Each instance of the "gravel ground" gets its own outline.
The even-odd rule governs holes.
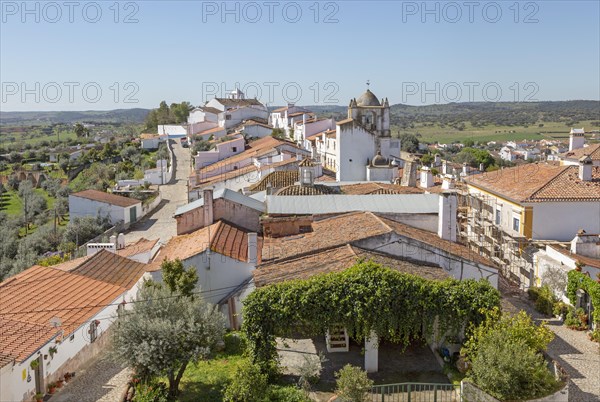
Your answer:
[[[499,285],[503,298],[503,309],[513,312],[525,310],[538,321],[546,320],[550,328],[556,335],[554,340],[550,343],[547,353],[561,365],[571,378],[569,389],[569,402],[591,402],[600,401],[600,344],[590,341],[585,331],[575,331],[563,326],[561,321],[557,319],[544,317],[535,310],[529,301],[526,293],[521,291],[517,288],[510,287],[504,282]]]
[[[84,369],[77,372],[75,379],[70,382],[62,389],[50,398],[50,402],[118,402],[125,389],[130,375],[130,370],[122,367],[105,357],[101,356]]]

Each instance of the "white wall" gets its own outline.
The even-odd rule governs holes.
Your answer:
[[[251,125],[244,125],[243,129],[244,133],[245,134],[250,137],[254,137],[261,138],[272,135],[272,128],[263,126],[258,124],[253,124]]]
[[[341,126],[337,125],[336,140],[338,145],[336,155],[339,168],[336,174],[336,181],[366,181],[366,170],[367,160],[375,156],[375,143],[374,136],[364,130],[360,127],[352,123],[348,123]]]
[[[158,133],[161,134],[165,134],[171,137],[179,137],[187,135],[187,130],[186,126],[182,125],[158,125]]]
[[[579,229],[583,229],[588,233],[600,233],[600,202],[544,202],[542,203],[532,203],[533,209],[533,239],[568,241],[572,239]]]
[[[215,304],[233,291],[235,287],[239,285],[244,281],[252,276],[252,271],[256,268],[246,262],[239,261],[214,252],[207,253],[203,252],[193,257],[183,260],[183,264],[186,268],[191,266],[195,267],[199,278],[198,285],[203,293],[203,298],[210,303]],[[159,270],[159,274],[155,277],[162,282],[162,274]]]
[[[488,267],[472,261],[455,256],[444,250],[397,234],[390,234],[364,240],[356,243],[360,247],[418,261],[436,264],[445,270],[452,277],[459,280],[472,279],[487,279],[494,288],[498,289],[498,270],[492,267]]]
[[[142,215],[142,207],[141,203],[128,207],[122,207],[78,197],[74,195],[69,195],[69,214],[71,218],[88,216],[95,217],[99,215],[109,215],[111,219],[111,223],[115,223],[121,219],[126,225],[130,220],[130,216],[129,209],[133,208],[137,208],[136,219],[140,219]]]

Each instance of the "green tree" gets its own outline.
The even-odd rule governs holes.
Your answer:
[[[161,268],[164,282],[171,291],[179,293],[185,296],[191,296],[197,284],[198,278],[196,268],[192,266],[185,269],[182,262],[178,257],[174,260],[165,259],[161,264]]]
[[[411,134],[403,134],[399,136],[399,138],[401,142],[401,147],[402,151],[413,153],[417,152],[418,150],[419,145],[419,141],[417,137],[415,135]]]
[[[89,132],[89,129],[88,129],[81,124],[79,123],[78,122],[75,126],[74,131],[76,135],[78,138],[86,136],[88,136]]]
[[[225,332],[225,317],[213,306],[198,297],[192,299],[172,291],[166,287],[145,286],[138,292],[138,300],[147,300],[147,303],[135,303],[132,310],[120,318],[113,334],[113,356],[122,363],[133,368],[142,379],[147,380],[163,376],[167,377],[169,384],[169,393],[174,399],[179,391],[179,384],[188,364],[207,357]]]
[[[485,169],[493,165],[494,165],[495,161],[492,155],[486,150],[471,148],[464,148],[454,157],[454,161],[460,163],[466,163],[472,167],[478,168],[479,164],[483,164]]]

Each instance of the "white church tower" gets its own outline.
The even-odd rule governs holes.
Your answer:
[[[358,99],[354,98],[350,101],[348,108],[348,118],[337,123],[336,130],[336,155],[337,163],[336,180],[341,181],[381,180],[382,176],[387,178],[397,172],[397,165],[392,165],[393,159],[400,157],[400,139],[392,139],[390,128],[390,110],[388,98],[379,100],[368,87],[366,91]],[[385,165],[389,171],[384,174],[379,161],[386,161]],[[378,164],[371,163],[377,158]]]

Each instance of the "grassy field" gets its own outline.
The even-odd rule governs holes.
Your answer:
[[[8,214],[6,215],[18,215],[22,213],[22,208],[23,208],[21,200],[20,200],[16,191],[10,191],[2,194],[1,198],[2,200],[0,210]],[[41,189],[34,189],[34,191],[46,199],[47,203],[47,209],[49,210],[53,208],[55,200],[55,198],[49,196],[45,190]]]
[[[460,131],[448,126],[442,128],[436,123],[416,123],[414,128],[402,130],[397,127],[392,127],[392,133],[396,135],[405,133],[412,134],[421,134],[420,141],[432,143],[438,142],[445,143],[461,142],[467,139],[483,142],[496,141],[524,140],[559,139],[568,140],[570,128],[563,123],[547,122],[540,128],[537,124],[527,127],[503,126],[496,126],[472,127],[470,123],[465,123],[465,129]],[[600,129],[597,127],[592,127],[591,121],[582,121],[577,126],[578,128],[583,127],[588,131]]]

